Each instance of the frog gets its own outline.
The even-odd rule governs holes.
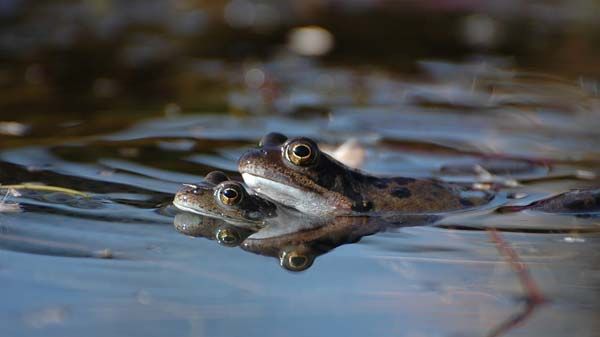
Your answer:
[[[272,203],[252,194],[241,182],[229,179],[224,173],[216,171],[208,174],[201,186],[201,190],[196,186],[195,193],[189,191],[192,187],[184,186],[183,196],[178,194],[175,204],[186,210],[192,209],[196,213],[181,212],[175,216],[174,225],[179,232],[188,236],[205,237],[216,241],[223,246],[234,247],[238,246],[246,251],[278,258],[280,266],[288,271],[299,272],[311,267],[316,257],[330,251],[338,246],[359,241],[361,237],[374,234],[384,229],[424,225],[435,222],[438,217],[429,215],[383,215],[323,217],[303,213],[293,208]],[[259,227],[242,224],[243,221],[258,221],[262,221]],[[230,217],[235,217],[238,221],[231,223]],[[223,219],[222,214],[230,214],[229,218]],[[205,214],[210,216],[201,216],[195,213]]]
[[[289,207],[292,207],[304,213],[320,216],[359,215],[392,212],[407,214],[442,213],[472,208],[488,203],[494,196],[490,192],[473,190],[464,185],[445,182],[431,178],[393,177],[379,177],[345,165],[320,150],[316,142],[308,137],[291,138],[279,133],[269,133],[260,140],[257,148],[250,149],[241,156],[238,162],[238,169],[246,185],[260,195]]]
[[[231,179],[224,173],[220,171],[211,171],[200,184],[184,184],[176,194],[173,201],[173,205],[181,210],[223,220],[238,225],[242,225],[248,227],[260,227],[265,218],[274,216],[276,209],[275,204],[248,191],[242,183]]]

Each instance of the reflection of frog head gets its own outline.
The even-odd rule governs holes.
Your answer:
[[[287,270],[295,272],[306,270],[311,267],[316,257],[326,253],[339,246],[344,244],[357,242],[363,236],[372,234],[381,229],[381,223],[368,217],[350,216],[348,217],[340,217],[325,219],[312,219],[305,217],[291,218],[279,223],[272,223],[244,240],[240,248],[254,253],[278,258],[281,267]],[[313,221],[315,223],[300,223]]]
[[[202,216],[196,214],[184,212],[180,212],[175,215],[174,222],[174,226],[178,232],[187,235],[197,237],[204,237],[216,241],[223,246],[232,247],[238,246],[249,236],[254,232],[246,228],[237,227],[218,219]]]

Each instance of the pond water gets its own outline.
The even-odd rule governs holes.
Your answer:
[[[546,300],[503,334],[513,336],[596,336],[600,328],[600,223],[596,213],[586,217],[530,211],[499,213],[493,210],[506,202],[523,205],[575,188],[600,187],[600,121],[597,97],[577,83],[540,75],[519,73],[488,63],[458,64],[428,61],[421,64],[428,76],[416,79],[375,69],[351,70],[292,58],[255,64],[248,76],[248,65],[221,64],[233,86],[227,94],[234,113],[201,110],[180,112],[178,106],[168,106],[165,111],[107,111],[81,120],[58,114],[20,124],[4,124],[0,155],[0,181],[4,186],[31,183],[59,187],[65,190],[26,188],[4,189],[0,215],[0,335],[5,336],[300,336],[329,335],[360,336],[491,336],[512,318],[527,310],[527,296],[519,277],[487,229],[495,228],[508,246],[512,247]],[[430,177],[465,183],[493,181],[502,186],[493,206],[449,216],[436,225],[391,229],[336,248],[316,258],[310,269],[294,273],[281,268],[277,259],[226,246],[209,239],[182,235],[173,227],[178,211],[170,203],[181,184],[199,182],[205,174],[217,168],[235,176],[239,156],[269,131],[313,137],[329,149],[353,137],[367,157],[357,165],[374,174]],[[277,76],[276,90],[252,85],[265,76]],[[506,169],[483,171],[476,164],[498,160]]]

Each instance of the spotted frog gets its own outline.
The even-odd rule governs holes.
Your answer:
[[[206,176],[203,182],[196,184],[184,184],[182,188],[177,192],[174,198],[173,203],[176,207],[182,210],[206,216],[220,219],[238,225],[243,225],[247,227],[259,227],[265,218],[271,217],[275,215],[276,206],[271,202],[253,194],[248,192],[242,183],[232,180],[222,172],[218,171],[213,171]]]
[[[295,208],[302,212],[319,216],[330,216],[356,214],[368,214],[384,212],[396,212],[406,214],[439,213],[474,207],[489,202],[493,195],[480,191],[473,191],[455,184],[451,184],[431,179],[418,179],[406,177],[377,177],[348,167],[321,151],[313,140],[303,137],[289,139],[280,133],[270,133],[262,138],[258,148],[252,149],[243,154],[239,161],[238,167],[246,184],[257,193],[284,205]]]

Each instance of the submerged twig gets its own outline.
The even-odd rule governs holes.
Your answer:
[[[524,309],[508,318],[493,329],[487,336],[490,337],[497,337],[517,326],[530,317],[533,313],[545,300],[537,285],[531,276],[525,264],[520,260],[516,251],[511,247],[507,243],[496,229],[487,229],[491,239],[495,244],[499,252],[504,256],[506,260],[517,275],[522,286],[526,294],[526,305]]]

